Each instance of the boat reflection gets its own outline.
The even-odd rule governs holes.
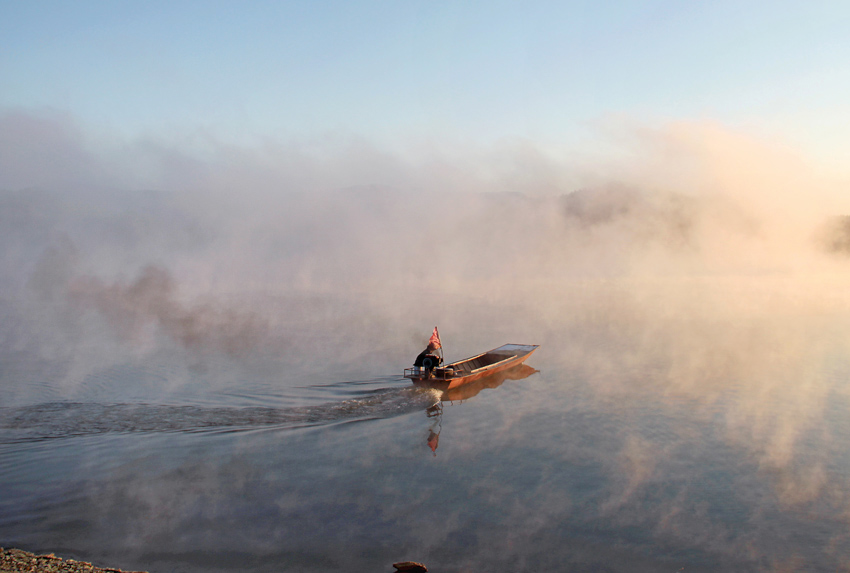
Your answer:
[[[426,442],[435,457],[442,428],[443,403],[448,402],[452,403],[465,401],[475,396],[485,389],[499,387],[507,380],[522,380],[538,372],[538,370],[525,364],[521,364],[513,368],[493,374],[453,389],[444,391],[438,403],[426,409],[426,416],[433,419]],[[416,382],[416,386],[433,387],[426,381]]]

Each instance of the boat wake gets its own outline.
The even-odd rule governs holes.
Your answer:
[[[53,439],[113,432],[170,432],[239,431],[271,426],[289,428],[329,425],[336,423],[388,418],[427,409],[440,402],[441,391],[425,388],[406,387],[373,391],[355,398],[311,406],[283,408],[263,407],[212,407],[136,404],[108,404],[65,402],[46,403],[17,408],[0,408],[0,443]]]

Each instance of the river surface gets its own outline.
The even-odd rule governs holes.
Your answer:
[[[118,339],[106,325],[73,318],[75,337],[53,338],[42,327],[7,335],[0,372],[5,390],[0,409],[0,545],[151,572],[391,571],[393,561],[423,561],[431,571],[833,571],[850,569],[850,357],[847,352],[848,324],[842,288],[826,313],[794,308],[795,295],[770,306],[707,312],[702,305],[659,312],[663,306],[643,299],[601,296],[599,285],[582,285],[557,308],[528,306],[494,318],[485,303],[441,327],[448,360],[507,343],[542,344],[522,369],[453,395],[412,387],[400,374],[421,349],[401,319],[352,323],[335,333],[334,312],[301,322],[297,352],[228,353],[228,344],[182,345],[161,319],[156,336]],[[417,330],[425,341],[434,325],[422,320]],[[397,328],[405,332],[395,341],[386,337]],[[50,325],[65,320],[53,315],[42,320]],[[368,342],[379,331],[383,345]],[[633,290],[607,285],[619,294]]]

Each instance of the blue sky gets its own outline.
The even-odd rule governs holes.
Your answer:
[[[65,112],[86,128],[136,136],[207,130],[223,140],[244,141],[259,137],[287,138],[339,132],[384,142],[407,137],[445,138],[489,142],[518,136],[549,145],[579,141],[588,126],[615,116],[648,123],[682,120],[708,120],[786,138],[816,154],[850,155],[845,142],[850,134],[850,2],[721,1],[451,2],[384,1],[368,2],[80,1],[0,0],[0,108]]]

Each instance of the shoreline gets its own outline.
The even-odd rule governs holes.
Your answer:
[[[9,572],[68,573],[148,573],[136,571],[126,571],[116,568],[103,568],[95,566],[91,563],[58,557],[52,553],[40,555],[22,550],[12,548],[8,549],[0,547],[0,571]]]

